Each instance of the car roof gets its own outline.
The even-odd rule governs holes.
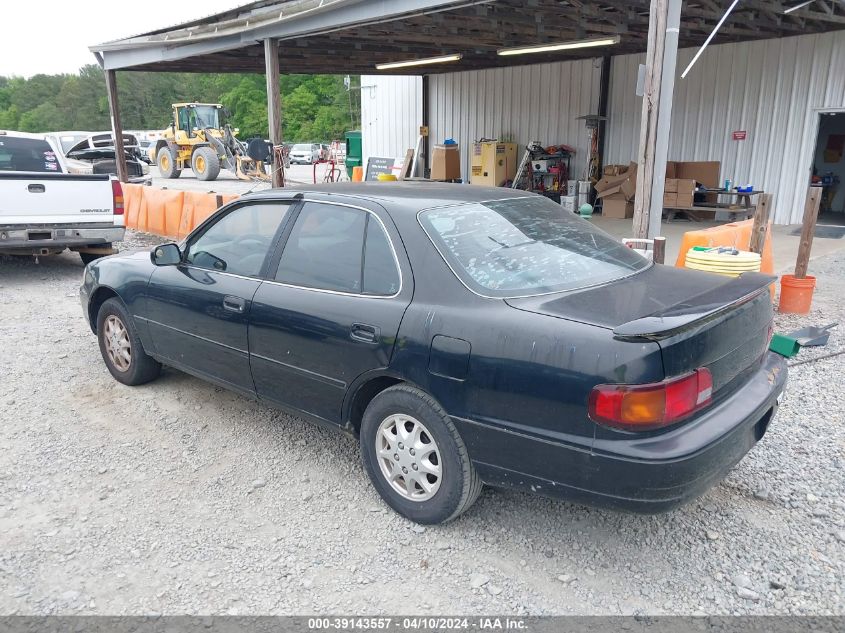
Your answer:
[[[357,182],[333,183],[314,185],[299,185],[282,189],[271,189],[252,193],[245,197],[252,199],[260,198],[289,197],[300,193],[306,195],[310,193],[372,201],[396,209],[405,209],[414,213],[423,209],[465,203],[527,197],[535,195],[525,191],[502,187],[487,187],[422,180],[417,181]]]

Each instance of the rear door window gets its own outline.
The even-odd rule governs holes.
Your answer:
[[[512,297],[547,293],[584,287],[618,279],[650,266],[648,261],[591,223],[563,210],[560,206],[541,195],[503,200],[474,203],[424,210],[419,217],[423,228],[454,272],[469,289],[486,296]]]
[[[316,202],[306,202],[301,210],[283,250],[275,278],[279,282],[302,287],[348,293],[389,297],[399,291],[400,277],[393,250],[380,222],[373,214],[360,209]]]
[[[0,170],[5,171],[48,172],[58,173],[62,171],[55,152],[46,140],[40,139],[0,136]]]

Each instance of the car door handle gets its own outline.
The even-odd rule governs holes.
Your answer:
[[[46,187],[42,184],[29,184],[27,188],[28,192],[33,193],[43,193],[46,191]]]
[[[366,324],[356,323],[352,325],[350,336],[353,340],[369,343],[377,343],[379,340],[380,331],[378,327]]]
[[[228,295],[223,298],[223,305],[224,309],[230,311],[238,313],[243,313],[245,308],[245,300],[239,297]]]

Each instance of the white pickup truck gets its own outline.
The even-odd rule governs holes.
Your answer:
[[[84,263],[115,252],[112,244],[123,239],[125,230],[123,194],[120,182],[108,174],[69,174],[61,152],[46,136],[0,130],[0,254],[37,255],[57,254],[68,248],[79,253]]]

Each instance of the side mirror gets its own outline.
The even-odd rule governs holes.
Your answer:
[[[167,243],[155,247],[151,252],[151,260],[154,265],[161,266],[175,265],[180,263],[182,255],[176,243]]]

